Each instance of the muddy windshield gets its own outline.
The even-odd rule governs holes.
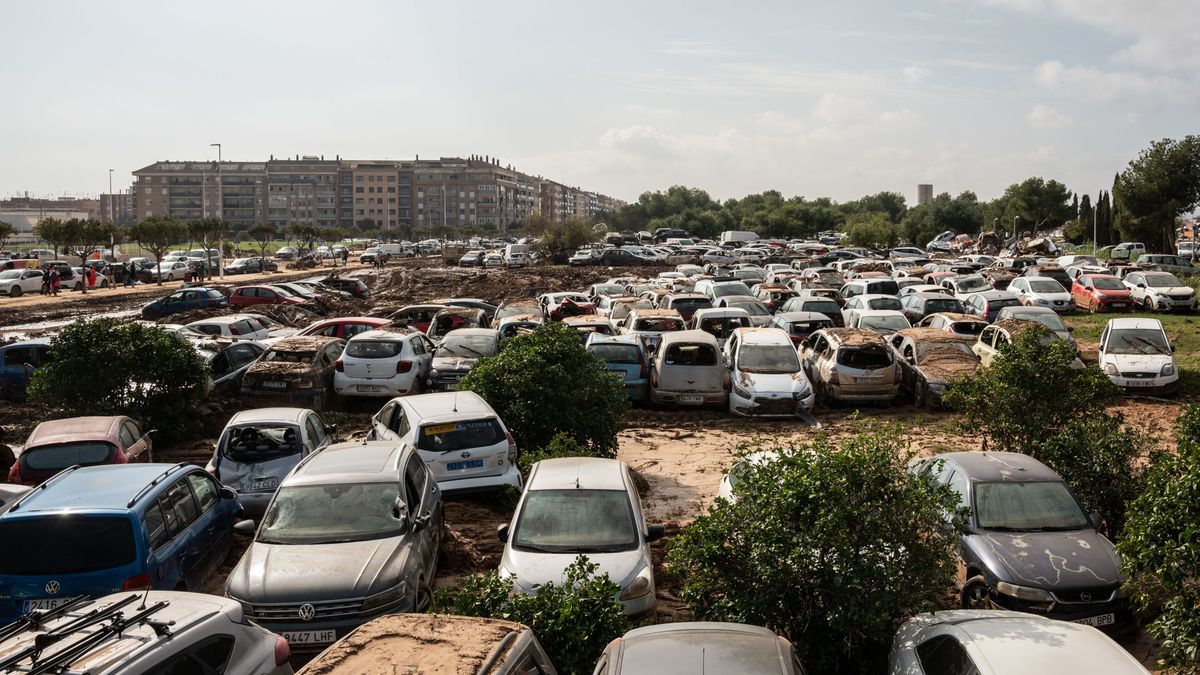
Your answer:
[[[396,501],[400,496],[398,481],[356,484],[338,484],[307,486],[284,486],[279,490],[265,515],[256,542],[272,544],[323,544],[370,540],[403,535],[402,522],[394,512]]]
[[[952,355],[962,354],[968,356],[974,357],[974,353],[969,346],[961,342],[953,341],[948,341],[944,342],[934,342],[917,344],[918,360],[922,360],[927,356],[933,356],[936,358]]]
[[[1013,482],[976,484],[974,491],[974,511],[979,528],[1003,531],[1039,531],[1076,530],[1089,527],[1088,519],[1063,482]]]
[[[1065,332],[1067,329],[1059,316],[1055,313],[1030,312],[1026,313],[1020,312],[1016,312],[1009,317],[1037,322],[1056,332]]]
[[[885,315],[883,316],[864,316],[860,318],[859,327],[874,330],[881,333],[891,333],[911,327],[909,323],[903,316],[895,315]]]
[[[800,371],[800,366],[796,350],[790,346],[778,345],[748,345],[742,347],[738,353],[738,368],[742,371],[750,373],[775,374],[794,373]]]
[[[1031,291],[1039,293],[1062,293],[1066,291],[1059,282],[1053,279],[1045,278],[1030,278],[1028,284]]]
[[[316,352],[312,351],[286,351],[273,349],[264,353],[260,359],[264,362],[271,362],[309,364],[313,363],[316,357]]]
[[[1159,355],[1171,354],[1170,347],[1163,333],[1156,329],[1113,329],[1108,337],[1106,353],[1114,354]]]
[[[727,304],[728,308],[741,309],[745,310],[748,314],[758,316],[767,315],[771,314],[770,310],[762,303],[758,301],[734,301]]]
[[[678,319],[670,318],[648,318],[644,319],[638,319],[635,323],[634,331],[657,332],[665,332],[683,330],[682,322]]]
[[[991,284],[981,277],[964,277],[957,279],[955,283],[960,293],[967,293],[983,291],[991,288]]]
[[[597,553],[633,550],[638,546],[639,538],[628,494],[623,490],[570,490],[536,490],[528,491],[516,524],[513,540],[513,547],[520,550],[554,553]]]
[[[239,425],[228,429],[223,433],[218,445],[220,455],[235,462],[246,463],[254,463],[273,460],[300,453],[302,449],[302,441],[299,427],[293,424],[277,423]]]
[[[479,358],[496,355],[498,349],[498,343],[494,336],[487,335],[450,335],[445,338],[435,353],[435,357],[454,357]]]
[[[1148,287],[1158,288],[1171,287],[1179,287],[1184,285],[1177,277],[1171,274],[1163,273],[1157,274],[1145,274],[1145,282]],[[1102,288],[1097,279],[1096,287]],[[1119,288],[1124,289],[1123,284]]]

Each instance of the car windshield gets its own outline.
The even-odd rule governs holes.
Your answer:
[[[1032,292],[1043,293],[1062,293],[1066,291],[1056,280],[1047,278],[1030,278],[1028,281],[1029,288]]]
[[[1006,531],[1040,531],[1075,530],[1089,527],[1088,519],[1063,482],[1052,481],[1040,482],[1001,482],[976,484],[974,491],[974,511],[978,527],[984,529]]]
[[[883,316],[863,316],[860,321],[860,327],[875,330],[881,332],[893,332],[912,327],[909,323],[903,316],[893,315],[885,315]]]
[[[1148,274],[1144,275],[1146,285],[1153,288],[1174,287],[1179,287],[1184,285],[1175,275],[1164,273]]]
[[[435,353],[435,357],[452,357],[481,358],[495,355],[498,350],[498,343],[496,337],[489,335],[451,335],[445,338]]]
[[[959,321],[951,324],[950,329],[953,333],[961,335],[967,335],[974,336],[979,335],[988,324],[984,322],[968,321]]]
[[[902,307],[899,299],[888,297],[882,298],[872,298],[867,301],[867,306],[873,310],[901,310]]]
[[[711,295],[715,298],[740,295],[745,296],[752,295],[750,290],[743,282],[734,282],[730,283],[716,284],[711,287]]]
[[[637,346],[630,344],[601,343],[589,346],[588,351],[608,364],[631,364],[635,365],[641,363],[641,355]]]
[[[925,305],[925,311],[929,313],[944,312],[962,312],[962,305],[957,299],[947,298],[945,299],[934,299],[926,300]]]
[[[1121,291],[1126,290],[1126,286],[1119,280],[1115,278],[1105,277],[1093,277],[1092,280],[1094,287],[1101,290]],[[1163,284],[1166,286],[1171,286],[1182,285],[1177,282],[1172,284]],[[1176,281],[1172,275],[1160,275]]]
[[[122,567],[132,563],[138,558],[131,520],[126,517],[99,517],[68,514],[26,519],[16,519],[0,522],[0,541],[20,544],[0,547],[0,575],[29,575],[36,576],[78,574]]]
[[[975,292],[991,288],[991,285],[981,277],[961,277],[955,281],[957,287],[960,292]]]
[[[275,362],[296,363],[311,364],[315,359],[316,353],[312,351],[288,351],[272,349],[264,353],[260,360],[264,362]]]
[[[95,441],[44,446],[28,449],[20,455],[20,461],[23,466],[33,471],[55,471],[76,465],[94,465],[107,462],[112,454],[114,447],[108,443]]]
[[[419,450],[434,452],[447,452],[492,446],[507,441],[506,433],[497,418],[485,418],[427,425],[420,428],[416,445]]]
[[[400,354],[403,349],[403,341],[397,340],[351,340],[346,344],[345,356],[353,358],[374,359],[392,358]]]
[[[1157,329],[1144,329],[1130,328],[1128,329],[1115,329],[1111,331],[1107,340],[1106,352],[1112,354],[1131,354],[1158,355],[1171,354],[1170,346],[1161,330]]]
[[[1056,313],[1050,312],[1022,312],[1018,311],[1010,315],[1009,318],[1029,320],[1039,323],[1056,332],[1064,332],[1068,329]]]
[[[918,359],[919,361],[930,355],[939,356],[959,353],[973,357],[974,353],[969,345],[964,343],[955,341],[941,341],[937,342],[931,342],[919,343],[917,347]]]
[[[749,314],[759,316],[771,314],[770,310],[762,303],[758,301],[734,301],[727,304],[728,308],[736,308],[743,309]]]
[[[299,427],[293,424],[268,422],[261,423],[236,425],[225,430],[218,444],[218,450],[221,456],[235,462],[254,463],[273,460],[300,453],[302,449],[301,435]]]
[[[835,301],[808,301],[801,304],[799,311],[806,311],[824,314],[828,316],[840,315],[840,309]]]
[[[566,490],[531,490],[527,492],[516,526],[512,541],[513,547],[520,550],[554,553],[597,553],[633,550],[637,548],[640,538],[636,528],[629,496],[624,490],[599,490],[570,489]]]
[[[375,483],[343,483],[324,485],[284,486],[277,493],[264,516],[256,542],[271,544],[326,544],[370,540],[403,535],[402,523],[394,512],[396,500],[400,497],[398,482],[379,482]]]
[[[670,306],[671,308],[681,312],[692,312],[699,309],[712,307],[711,301],[706,298],[683,298],[673,300]]]
[[[739,370],[750,373],[776,374],[793,373],[800,371],[800,366],[796,350],[792,347],[783,345],[745,345],[738,351],[738,366]]]
[[[678,319],[670,318],[646,318],[644,319],[638,319],[635,323],[634,331],[655,332],[663,332],[683,330],[682,322]]]

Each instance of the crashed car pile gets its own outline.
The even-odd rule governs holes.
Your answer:
[[[1195,310],[1195,293],[1168,272],[1134,267],[1116,275],[1089,256],[1035,257],[1032,245],[1011,256],[935,254],[907,248],[882,253],[809,242],[756,242],[745,246],[675,245],[638,253],[665,268],[654,276],[614,276],[588,287],[550,289],[525,299],[494,304],[481,298],[417,298],[397,309],[348,304],[362,281],[185,288],[147,306],[143,314],[198,350],[209,368],[209,389],[238,397],[241,406],[224,427],[205,467],[155,463],[150,431],[123,417],[45,421],[31,434],[8,479],[24,486],[2,496],[0,538],[30,545],[0,558],[0,623],[0,668],[80,664],[92,635],[132,635],[112,672],[169,672],[177,664],[207,663],[218,642],[229,668],[194,672],[289,672],[292,654],[317,655],[321,672],[355,672],[357,656],[399,636],[428,633],[435,618],[390,616],[429,608],[445,531],[447,495],[512,488],[520,494],[512,519],[497,532],[504,546],[497,572],[522,594],[559,579],[578,554],[587,554],[618,587],[615,599],[630,616],[647,617],[656,607],[656,579],[650,546],[665,530],[647,521],[632,468],[617,459],[569,458],[542,460],[523,476],[513,434],[486,400],[457,386],[476,363],[504,351],[506,341],[556,320],[577,330],[581,345],[621,381],[632,404],[669,411],[707,407],[737,416],[794,419],[819,427],[814,409],[849,404],[936,406],[951,380],[975,376],[1021,331],[1044,326],[1043,340],[1075,343],[1060,317],[1077,311]],[[921,672],[925,648],[951,628],[977,640],[979,658],[1011,622],[1117,658],[1120,649],[1099,633],[1050,618],[1107,628],[1132,621],[1112,546],[1056,473],[1024,455],[963,452],[917,461],[909,468],[953,486],[974,518],[961,543],[963,611],[921,616],[902,626],[892,656],[893,672]],[[703,643],[731,654],[767,647],[782,655],[771,672],[803,673],[790,644],[763,629],[700,623],[638,628],[597,655],[600,673],[645,658],[638,642],[653,638],[676,659]],[[1113,318],[1100,338],[1099,366],[1113,382],[1130,390],[1170,393],[1180,379],[1170,343],[1157,319]],[[497,663],[531,663],[538,672],[555,672],[536,639],[518,624],[471,619],[461,631],[478,630],[479,644],[458,651],[496,654],[493,644],[515,645]],[[329,413],[349,399],[378,401],[365,441],[345,441]],[[47,349],[42,340],[3,346],[21,352],[19,372],[0,371],[6,397],[17,398]],[[232,548],[235,534],[250,541],[217,596],[199,593]],[[1086,584],[1052,561],[1067,548],[1088,551]],[[726,498],[744,465],[738,464],[721,485]],[[1021,553],[1026,547],[1051,553],[1035,564]],[[202,314],[185,324],[166,323],[186,311]],[[999,250],[998,238],[983,236],[982,245]],[[264,314],[294,307],[308,314]],[[184,651],[163,646],[170,635]]]

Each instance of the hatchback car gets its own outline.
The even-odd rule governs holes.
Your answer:
[[[11,621],[33,610],[52,609],[81,594],[96,597],[134,589],[199,590],[225,559],[231,546],[234,522],[240,510],[234,491],[222,487],[200,467],[183,464],[123,464],[68,468],[19,499],[0,519],[0,541],[21,543],[0,549],[0,586],[6,590],[0,601],[0,621]]]
[[[853,320],[847,324],[846,328],[858,328],[870,330],[885,335],[889,335],[899,330],[910,328],[911,324],[902,312],[893,310],[858,310],[853,315]]]
[[[1200,268],[1197,268],[1191,260],[1177,255],[1163,254],[1144,254],[1137,257],[1137,264],[1171,274],[1189,276],[1200,274]]]
[[[234,414],[221,433],[205,470],[224,485],[237,491],[239,501],[250,518],[261,516],[282,480],[302,459],[335,441],[336,427],[327,425],[315,411],[301,408],[264,408],[240,411]]]
[[[34,371],[49,361],[50,340],[46,338],[36,338],[36,339],[11,343],[0,346],[0,400],[25,401],[26,391]]]
[[[317,321],[302,329],[296,334],[300,336],[313,335],[339,338],[348,340],[358,334],[366,331],[381,328],[392,323],[389,319],[374,317],[351,316],[349,317],[339,317]]]
[[[730,380],[719,354],[720,348],[716,337],[702,330],[689,330],[665,333],[651,363],[650,374],[650,396],[653,403],[692,406],[719,405],[723,407],[727,403]]]
[[[278,271],[278,265],[272,261],[260,258],[241,258],[235,259],[223,266],[223,273],[232,275],[245,274],[257,274],[266,271]]]
[[[981,331],[972,349],[980,358],[983,368],[990,367],[1002,350],[1014,341],[1019,333],[1028,330],[1037,330],[1040,334],[1039,341],[1044,345],[1048,345],[1061,338],[1053,331],[1038,321],[1017,318],[1000,320]],[[1073,367],[1083,368],[1082,362],[1077,357]]]
[[[649,376],[649,364],[642,343],[633,336],[611,336],[593,334],[586,339],[585,349],[603,362],[606,370],[610,375],[620,378],[624,384],[627,396],[633,403],[643,403],[648,399]]]
[[[229,297],[229,305],[236,307],[244,307],[262,304],[291,305],[299,305],[307,303],[306,299],[296,295],[291,292],[279,287],[266,285],[258,285],[254,286],[243,286],[232,291]]]
[[[53,420],[39,423],[30,434],[8,475],[9,482],[33,486],[43,482],[62,470],[74,466],[89,466],[107,464],[143,463],[152,461],[152,443],[149,433],[144,433],[137,422],[126,416],[94,416]]]
[[[1073,329],[1066,326],[1058,312],[1046,307],[1028,306],[1020,306],[1016,307],[1005,307],[997,316],[997,323],[1010,319],[1019,319],[1038,322],[1045,326],[1055,333],[1058,337],[1068,342],[1078,351],[1077,345],[1071,334]]]
[[[902,311],[903,305],[897,297],[892,295],[861,294],[847,299],[841,311],[844,321],[842,325],[849,327],[854,318],[856,313],[866,310],[881,310]]]
[[[892,401],[898,396],[901,379],[901,373],[893,353],[881,334],[862,329],[836,328],[817,331],[801,344],[798,353],[808,379],[812,383],[819,401],[829,403],[845,401]]]
[[[1194,311],[1197,306],[1197,297],[1194,289],[1186,285],[1173,274],[1167,272],[1149,271],[1139,271],[1128,274],[1123,280],[1124,287],[1128,287],[1133,304],[1149,311]]]
[[[279,486],[248,549],[228,577],[224,594],[242,604],[246,617],[286,638],[294,651],[319,651],[370,619],[389,613],[424,611],[430,604],[444,522],[443,503],[437,486],[417,451],[404,444],[389,442],[355,442],[331,445],[301,461]],[[238,532],[253,531],[253,523],[245,520]]]
[[[791,643],[766,628],[743,624],[715,622],[678,622],[637,628],[610,642],[601,655],[593,675],[678,675],[682,673],[703,673],[707,675],[803,675],[807,672]]]
[[[516,463],[518,454],[516,442],[494,409],[474,392],[462,391],[393,398],[371,418],[369,439],[403,442],[417,449],[443,493],[496,490],[508,484],[519,489],[524,483]]]
[[[770,328],[779,328],[789,335],[793,345],[797,345],[814,332],[823,328],[835,327],[833,321],[823,314],[812,312],[795,311],[797,312],[781,312],[774,315],[765,327]]]
[[[1127,284],[1114,276],[1102,274],[1083,274],[1076,278],[1071,287],[1072,296],[1079,307],[1085,308],[1094,313],[1108,311],[1126,312],[1132,310],[1134,303],[1131,291]]]
[[[341,356],[346,342],[340,339],[317,336],[287,338],[275,344],[258,359],[243,375],[241,387],[241,399],[256,403],[273,403],[294,404],[320,411],[334,400],[335,393],[333,379],[337,361]]]
[[[218,289],[202,287],[194,287],[179,290],[144,306],[141,311],[142,318],[147,320],[159,318],[173,314],[197,309],[214,308],[224,308],[229,306],[229,301]]]
[[[335,364],[333,379],[333,390],[344,396],[382,396],[391,397],[420,392],[427,384],[433,359],[434,345],[424,334],[406,328],[386,327],[356,334],[345,343],[345,347]]]
[[[426,382],[428,391],[443,391],[457,389],[458,381],[467,375],[478,359],[496,355],[500,348],[499,331],[487,328],[465,328],[449,331],[433,352],[431,368],[428,372]],[[604,323],[606,327],[611,330],[611,325]]]
[[[295,329],[280,326],[257,314],[232,314],[194,321],[185,325],[192,331],[215,337],[221,337],[236,340],[253,340],[257,341],[276,340],[296,334]]]
[[[332,275],[319,280],[322,285],[337,291],[348,293],[354,298],[363,299],[367,299],[370,295],[370,291],[362,279],[354,277],[344,277]]]
[[[940,285],[950,291],[953,295],[961,300],[974,293],[980,293],[988,290],[992,290],[992,285],[988,280],[977,274],[966,274],[947,278],[940,281]]]
[[[916,291],[908,294],[903,294],[901,298],[901,310],[909,321],[914,325],[929,315],[940,312],[963,313],[963,306],[960,300],[947,294],[935,292]]]
[[[1007,291],[1016,295],[1022,305],[1047,308],[1059,313],[1066,314],[1072,313],[1077,306],[1072,293],[1068,291],[1070,286],[1064,288],[1057,280],[1047,277],[1018,277],[1013,279],[1007,287]]]
[[[628,335],[632,335],[641,340],[647,351],[655,351],[663,335],[670,332],[684,330],[686,325],[679,313],[674,310],[642,310],[638,309],[631,311],[618,326],[618,333]],[[699,309],[697,313],[705,311]]]
[[[841,307],[837,301],[831,298],[810,293],[791,298],[785,302],[778,313],[799,312],[813,312],[826,315],[838,328],[844,326],[844,317],[841,311]]]
[[[645,615],[655,607],[655,585],[650,543],[664,535],[664,527],[646,523],[637,489],[627,465],[619,460],[582,457],[546,459],[534,465],[510,523],[499,526],[497,534],[504,547],[498,571],[501,578],[511,581],[516,592],[529,594],[544,583],[562,583],[563,573],[579,555],[586,555],[619,589],[615,597],[628,615]]]
[[[731,386],[729,396],[729,412],[743,416],[771,416],[792,417],[804,415],[811,411],[815,401],[813,390],[803,370],[790,336],[784,330],[768,328],[757,329],[741,328],[734,331],[724,345],[723,362],[728,369]]]
[[[941,396],[951,381],[975,375],[981,367],[980,358],[973,352],[971,338],[961,338],[947,332],[931,328],[913,328],[899,331],[888,337],[888,341],[897,356],[902,372],[902,388],[913,396],[914,403],[918,406],[934,405],[940,403]]]
[[[968,295],[964,300],[964,313],[981,318],[989,323],[994,322],[999,311],[1005,307],[1020,305],[1020,301],[1017,296],[1007,291],[992,290]]]
[[[965,581],[961,581],[960,600],[965,609],[1010,609],[1099,627],[1128,625],[1132,618],[1116,551],[1112,543],[1098,531],[1099,515],[1088,515],[1060,476],[1039,461],[1025,454],[1002,452],[954,452],[913,460],[909,471],[928,476],[958,493],[959,506],[968,510],[958,548]]]
[[[139,280],[149,283],[161,281],[171,282],[181,280],[190,275],[190,268],[188,263],[183,260],[168,261],[164,259],[162,263],[141,269],[138,273]]]
[[[43,271],[38,269],[21,268],[23,269],[11,269],[0,271],[0,293],[15,298],[27,293],[35,293],[40,292],[43,281]]]
[[[1128,390],[1152,393],[1172,393],[1178,388],[1179,371],[1174,354],[1175,348],[1170,343],[1161,323],[1156,319],[1129,318],[1109,320],[1100,337],[1099,352],[1099,365],[1113,383]]]

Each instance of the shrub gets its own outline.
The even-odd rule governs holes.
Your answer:
[[[157,430],[156,440],[171,442],[187,437],[198,429],[200,421],[194,410],[206,394],[207,369],[198,352],[184,341],[157,327],[107,318],[73,322],[50,341],[50,363],[35,371],[28,390],[31,401],[52,407],[65,416],[96,415],[128,415]]]
[[[1200,672],[1200,538],[1197,533],[1200,529],[1200,405],[1192,404],[1186,408],[1178,424],[1178,454],[1161,457],[1149,473],[1145,491],[1130,504],[1124,536],[1117,546],[1135,603],[1144,610],[1159,614],[1147,627],[1149,633],[1161,642],[1161,665],[1180,672]]]
[[[946,515],[956,508],[957,498],[948,487],[906,471],[906,461],[911,458],[894,427],[855,436],[835,446],[823,434],[810,444],[776,447],[778,459],[751,466],[734,486],[732,503],[722,499],[682,531],[667,555],[668,570],[683,582],[679,593],[698,618],[764,625],[792,640],[812,672],[873,672],[883,670],[894,631],[906,616],[933,609],[940,596],[953,585],[956,568],[954,531],[946,526]]]
[[[512,594],[512,582],[500,578],[494,573],[470,576],[457,590],[439,592],[437,606],[448,608],[456,614],[510,620],[529,626],[547,652],[557,671],[566,674],[589,674],[608,642],[624,634],[631,627],[622,607],[615,599],[619,587],[605,575],[596,576],[597,565],[581,555],[566,569],[563,584],[543,584],[531,595]]]
[[[608,375],[601,362],[583,348],[577,331],[558,322],[549,322],[531,333],[508,339],[498,355],[480,359],[460,382],[460,387],[477,393],[493,407],[523,449],[547,447],[561,432],[588,449],[590,454],[612,457],[617,445],[616,434],[621,428],[628,405],[622,382]]]

